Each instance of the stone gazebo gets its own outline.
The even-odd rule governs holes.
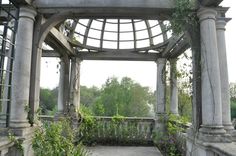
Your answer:
[[[1,88],[0,92],[2,101],[1,116],[1,134],[5,135],[6,128],[11,130],[15,135],[24,138],[23,142],[25,155],[31,155],[30,142],[37,120],[36,113],[39,106],[40,74],[41,57],[61,57],[61,62],[57,117],[67,113],[71,103],[79,109],[80,89],[80,64],[82,60],[120,60],[143,61],[155,61],[157,65],[157,95],[156,128],[160,125],[158,121],[159,117],[166,114],[165,74],[167,60],[171,65],[171,79],[172,83],[171,92],[171,113],[178,114],[178,89],[176,83],[176,58],[190,47],[192,48],[193,64],[193,118],[192,125],[187,134],[186,155],[192,156],[235,155],[234,134],[234,129],[231,123],[226,52],[225,37],[225,25],[230,20],[224,16],[228,8],[219,6],[222,0],[196,0],[196,9],[199,20],[199,26],[196,32],[187,30],[182,35],[172,35],[171,30],[167,27],[168,21],[175,8],[175,0],[62,0],[13,0],[6,4],[1,3],[1,37]],[[5,145],[1,138],[0,145],[0,156],[9,152],[10,144]],[[44,43],[50,46],[50,50],[44,47]],[[6,33],[8,29],[12,32],[10,36]],[[7,66],[3,64],[5,59]]]

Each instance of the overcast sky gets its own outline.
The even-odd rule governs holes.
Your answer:
[[[125,76],[131,77],[133,79],[144,86],[148,86],[154,90],[156,85],[156,63],[152,62],[142,62],[120,61],[83,61],[81,65],[81,85],[91,86],[96,85],[94,86],[100,87],[105,81],[108,77],[117,76],[115,77],[121,78]],[[236,50],[235,46],[236,26],[236,1],[232,0],[223,0],[225,1],[221,4],[225,7],[231,7],[227,13],[227,17],[234,18],[227,24],[226,31],[227,54],[228,58],[229,78],[229,82],[236,82],[236,70],[235,72],[236,64]],[[59,77],[59,70],[57,67],[57,62],[60,60],[46,59],[48,60],[43,59],[42,63],[41,74],[41,87],[48,88],[53,88],[58,85]]]

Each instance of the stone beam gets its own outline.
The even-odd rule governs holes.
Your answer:
[[[61,55],[57,52],[53,50],[43,50],[42,53],[42,57],[61,57]]]
[[[156,18],[165,14],[165,15],[170,13],[170,10],[173,10],[175,3],[174,5],[175,0],[118,0],[120,1],[114,0],[65,0],[61,1],[49,0],[36,0],[32,3],[37,9],[38,7],[38,11],[45,14],[52,14],[60,12],[70,12],[71,14],[76,13],[78,17],[79,16],[91,17],[91,16],[99,18],[100,17],[121,17],[119,18],[126,17],[132,17],[142,18],[144,17],[151,18],[149,17]],[[76,16],[75,14],[72,16]]]
[[[162,57],[168,57],[169,56],[171,51],[177,46],[178,46],[178,42],[181,42],[182,38],[183,40],[183,35],[179,35],[181,36],[172,36],[169,40],[169,42],[167,46],[163,52],[162,53]]]
[[[160,54],[156,53],[145,53],[127,52],[128,51],[122,52],[123,51],[119,52],[81,52],[81,51],[77,53],[76,56],[83,60],[118,60],[143,61],[156,61],[158,57],[159,58],[160,58]],[[61,57],[61,55],[57,52],[53,50],[43,50],[42,57]]]
[[[80,52],[76,55],[83,60],[119,60],[136,61],[156,61],[160,56],[160,54],[156,53],[144,53],[128,52],[124,51],[126,52],[118,51],[120,52],[95,52],[97,53],[89,52]]]
[[[65,49],[65,52],[69,55],[75,55],[74,49],[71,46],[64,35],[55,28],[52,28],[47,37],[45,41],[47,43],[50,45],[51,45],[53,41],[54,46],[57,45],[58,45],[64,49]]]
[[[32,2],[32,0],[10,0],[13,4],[17,5],[26,4],[31,4]]]
[[[190,45],[188,41],[184,39],[185,40],[181,40],[181,42],[179,42],[178,46],[175,47],[170,53],[169,58],[176,58],[183,53],[189,48],[190,48]]]

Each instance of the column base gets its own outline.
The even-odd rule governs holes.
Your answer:
[[[4,137],[8,136],[8,130],[10,129],[6,128],[0,128],[0,137],[3,136]]]
[[[13,128],[26,128],[30,127],[30,124],[28,120],[10,120],[10,126],[8,127]]]
[[[232,130],[234,131],[231,131],[232,141],[235,142],[236,142],[236,130]]]
[[[226,130],[227,133],[232,133],[230,132],[234,131],[234,128],[232,124],[225,124],[223,125],[225,130]]]
[[[232,142],[232,140],[231,135],[227,134],[226,131],[225,131],[223,126],[216,126],[202,125],[200,129],[199,130],[198,139],[206,142],[222,142],[220,143],[224,142],[227,143]]]
[[[15,136],[24,137],[25,136],[29,136],[33,135],[37,127],[26,127],[24,128],[10,128],[9,131],[11,133],[15,135]]]
[[[9,149],[8,155],[12,155],[21,156],[21,155],[28,156],[34,155],[34,152],[32,146],[32,140],[34,136],[35,132],[35,130],[38,128],[36,127],[30,127],[26,128],[12,128],[7,131],[9,132],[15,136],[16,138],[21,144],[23,148],[22,151],[18,148],[14,146]]]
[[[155,123],[155,130],[160,132],[164,132],[162,133],[166,132],[166,128],[167,114],[165,113],[158,113],[160,114],[156,114]]]
[[[2,128],[6,127],[6,119],[4,119],[0,118],[0,128]]]

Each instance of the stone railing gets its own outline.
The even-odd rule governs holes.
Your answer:
[[[89,118],[91,118],[93,122],[93,124],[88,124],[86,123],[79,126],[79,130],[80,136],[81,138],[85,138],[85,140],[98,143],[111,144],[152,144],[152,135],[154,127],[155,122],[154,118],[147,118],[127,117],[121,118],[107,117],[97,116],[93,116]],[[49,121],[53,121],[54,117],[50,116],[45,116],[41,115],[40,118],[42,122]],[[85,123],[85,119],[81,121]]]
[[[128,117],[117,119],[115,119],[111,117],[94,117],[94,118],[96,122],[94,129],[96,129],[90,134],[96,142],[102,143],[117,144],[151,144],[152,142],[152,135],[155,122],[156,121],[152,118],[138,118]]]
[[[44,115],[40,115],[39,117],[41,122],[50,121],[54,121],[54,116]]]

